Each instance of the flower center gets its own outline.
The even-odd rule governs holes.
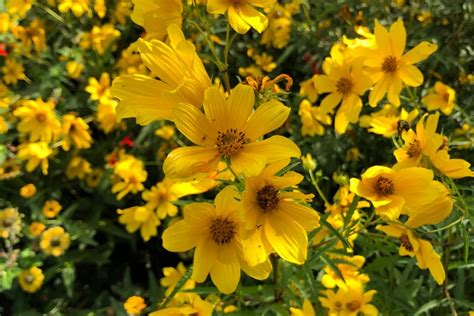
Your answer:
[[[382,196],[386,196],[390,195],[394,193],[394,185],[392,180],[386,177],[382,176],[380,176],[376,181],[374,187],[375,192],[379,195]]]
[[[336,84],[337,91],[343,94],[347,93],[351,91],[353,85],[351,80],[347,78],[343,77],[338,80]]]
[[[411,243],[407,234],[403,234],[399,237],[400,243],[401,241],[401,246],[405,248],[407,251],[412,252],[414,251],[413,247]]]
[[[443,98],[445,102],[449,102],[450,95],[448,94],[450,93],[445,93],[443,96]]]
[[[52,238],[50,242],[50,247],[55,248],[55,247],[59,247],[61,244],[60,239],[57,237],[53,238]]]
[[[46,119],[46,114],[44,113],[37,113],[36,116],[36,120],[39,122],[44,122]]]
[[[245,0],[234,0],[232,1],[235,6],[238,6],[243,4],[247,1]]]
[[[218,131],[218,134],[216,142],[217,148],[220,154],[224,157],[229,158],[238,153],[248,141],[246,137],[245,133],[241,132],[236,129],[228,129],[227,131],[223,132]]]
[[[257,202],[261,209],[263,209],[265,212],[274,210],[277,207],[280,200],[278,195],[278,191],[274,186],[270,185],[265,185],[264,187],[257,192]]]
[[[395,57],[391,56],[384,58],[383,62],[382,63],[382,71],[386,73],[392,73],[396,71],[397,69],[397,60]]]
[[[24,279],[27,284],[32,284],[35,279],[34,275],[28,274]]]
[[[361,305],[359,301],[354,301],[356,300],[352,301],[346,304],[347,309],[348,309],[353,312],[354,312],[360,309]]]
[[[421,154],[422,148],[421,150],[421,145],[419,141],[415,139],[414,141],[410,143],[406,151],[407,154],[409,158],[417,157]]]
[[[224,219],[220,218],[216,218],[211,221],[209,228],[211,233],[211,237],[214,242],[219,245],[222,245],[230,243],[234,237],[236,233],[236,226],[233,221],[226,218]]]
[[[11,226],[12,226],[16,219],[13,217],[7,217],[3,219],[2,224],[3,227],[7,228]]]

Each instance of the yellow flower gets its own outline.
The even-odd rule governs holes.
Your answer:
[[[217,166],[220,159],[229,160],[231,169],[238,174],[242,173],[249,176],[258,174],[266,164],[290,157],[300,157],[301,153],[297,145],[287,138],[280,136],[273,136],[262,141],[258,141],[262,136],[280,127],[287,119],[290,109],[276,100],[272,100],[260,105],[254,113],[253,109],[255,101],[254,90],[249,86],[240,84],[231,91],[227,100],[222,91],[215,87],[208,88],[205,93],[204,102],[204,114],[195,106],[188,104],[179,104],[173,112],[173,119],[178,130],[196,145],[175,149],[169,154],[164,163],[164,173],[171,178],[184,178],[197,173],[212,172]]]
[[[8,31],[10,28],[10,17],[9,13],[5,12],[4,13],[0,13],[0,34],[8,32]]]
[[[170,25],[174,24],[180,28],[182,23],[182,16],[183,6],[181,0],[133,0],[134,7],[131,16],[132,21],[144,28],[146,32],[146,40],[156,39],[159,40],[163,40],[167,34],[166,30]]]
[[[30,100],[24,101],[22,105],[14,110],[13,114],[22,120],[17,126],[17,129],[20,133],[29,135],[29,141],[32,142],[39,141],[48,143],[56,139],[59,135],[61,131],[60,129],[61,125],[54,112],[55,104],[53,100],[51,100],[44,102],[40,97],[35,100]]]
[[[99,55],[103,55],[106,50],[114,51],[116,47],[113,45],[120,36],[121,35],[120,31],[115,28],[113,24],[108,23],[101,26],[94,25],[91,31],[87,33],[82,34],[79,44],[81,48],[86,49],[92,48],[96,50]]]
[[[360,273],[358,269],[361,269],[365,262],[365,257],[358,255],[351,257],[344,256],[340,258],[348,263],[337,263],[336,265],[343,277],[342,280],[337,273],[329,265],[324,268],[325,273],[321,280],[322,285],[328,288],[335,288],[336,286],[341,289],[346,289],[352,285],[361,285],[368,282],[370,280],[368,275]]]
[[[361,314],[368,316],[374,316],[378,315],[378,310],[373,304],[369,304],[373,296],[378,291],[372,290],[365,292],[362,286],[358,284],[350,286],[344,293],[345,299],[345,304],[344,309],[340,312],[339,316],[356,316]]]
[[[342,63],[335,55],[333,63],[329,66],[323,67],[325,71],[326,75],[320,75],[316,76],[315,81],[316,87],[319,93],[329,93],[322,101],[320,106],[323,113],[333,112],[336,106],[341,103],[336,115],[335,122],[335,128],[337,132],[341,134],[345,132],[349,123],[355,123],[358,121],[360,112],[362,108],[362,101],[360,97],[369,89],[372,83],[369,77],[363,74],[362,69],[362,59],[357,59],[350,63],[343,61],[347,57],[342,57]],[[334,56],[335,52],[333,49],[330,54]]]
[[[283,6],[277,3],[275,3],[271,6],[265,9],[268,19],[268,26],[263,33],[260,44],[268,46],[272,46],[278,49],[282,49],[289,43],[292,23],[292,16],[299,9],[300,1],[298,0],[293,0]]]
[[[317,75],[314,75],[313,77],[300,83],[300,89],[299,93],[302,97],[306,97],[311,103],[314,103],[317,99],[319,95],[319,92],[317,88],[315,78],[316,80]]]
[[[86,176],[92,172],[91,164],[85,159],[81,157],[77,156],[74,156],[70,161],[66,169],[66,177],[70,180],[77,178],[81,180],[83,180]]]
[[[18,63],[11,59],[5,59],[5,64],[2,68],[3,78],[2,78],[4,83],[7,84],[11,84],[16,85],[19,79],[20,80],[26,80],[27,78],[24,72],[25,69],[21,63]]]
[[[429,111],[439,110],[446,115],[450,115],[453,109],[457,105],[455,104],[456,94],[455,90],[439,81],[436,82],[433,90],[422,98],[422,103],[426,106]]]
[[[307,299],[305,299],[303,304],[302,309],[298,309],[293,307],[290,307],[291,316],[316,316],[316,314],[312,305],[311,301],[310,301]]]
[[[120,214],[119,221],[122,224],[126,225],[126,229],[129,233],[133,233],[139,229],[140,229],[140,233],[144,241],[148,241],[152,237],[157,235],[157,228],[161,223],[155,213],[151,210],[145,207],[134,206],[123,210],[119,209],[117,212]]]
[[[62,207],[60,203],[58,201],[54,200],[47,200],[43,206],[42,211],[42,213],[43,215],[48,218],[53,218],[57,216],[62,209]]]
[[[112,189],[112,193],[117,193],[117,199],[120,200],[129,193],[131,192],[135,194],[144,189],[143,183],[147,178],[147,173],[145,169],[142,161],[130,155],[124,154],[116,164],[114,167],[114,176]]]
[[[64,13],[70,11],[77,17],[81,17],[84,13],[90,13],[89,4],[89,0],[59,0],[58,6],[58,10],[62,13]]]
[[[92,77],[88,79],[88,85],[84,90],[90,94],[90,99],[98,101],[101,103],[106,103],[111,98],[110,87],[111,80],[109,73],[103,72],[98,80]]]
[[[113,17],[116,21],[122,25],[124,25],[127,23],[128,19],[132,12],[132,1],[128,0],[119,0],[116,5],[115,9],[113,13]]]
[[[23,291],[27,292],[28,293],[34,293],[40,289],[44,280],[44,276],[42,271],[40,268],[36,267],[31,267],[31,268],[24,270],[21,271],[18,277],[19,284]]]
[[[269,261],[250,267],[243,256],[250,258],[255,255],[260,256],[257,252],[263,250],[256,245],[252,248],[242,238],[243,220],[241,210],[241,204],[236,200],[238,196],[235,187],[229,186],[218,193],[214,202],[216,206],[206,203],[195,203],[187,205],[184,209],[184,219],[177,222],[165,230],[162,237],[163,241],[163,247],[169,251],[182,252],[195,248],[192,279],[198,282],[204,282],[210,272],[212,281],[221,292],[227,294],[234,292],[239,282],[241,269],[252,277],[261,280],[266,279],[270,273],[271,267]]]
[[[166,287],[165,296],[169,296],[173,291],[175,287],[178,282],[184,275],[186,271],[184,264],[181,261],[176,268],[170,267],[166,267],[162,270],[164,277],[160,279],[161,286]],[[185,283],[181,289],[186,290],[195,289],[195,283],[192,279],[188,279]]]
[[[305,154],[307,155],[301,157],[302,164],[304,169],[308,171],[315,171],[317,166],[317,163],[315,159],[313,159],[312,155],[309,153]]]
[[[92,172],[87,175],[86,181],[87,185],[91,188],[93,188],[97,187],[100,183],[102,179],[104,172],[102,169],[98,168],[94,169],[93,168]]]
[[[370,115],[361,115],[359,124],[361,127],[368,128],[369,132],[381,135],[385,137],[389,138],[398,133],[403,131],[403,128],[410,125],[413,120],[418,117],[419,113],[418,109],[414,109],[410,112],[407,112],[404,108],[400,108],[390,104],[386,104],[381,110]]]
[[[20,188],[20,195],[25,198],[29,198],[35,195],[37,191],[36,186],[32,183],[30,183]]]
[[[367,53],[365,63],[368,68],[367,71],[375,85],[371,91],[369,97],[369,104],[374,108],[387,92],[388,102],[396,106],[400,106],[400,101],[399,96],[404,84],[408,86],[417,87],[423,83],[423,75],[418,68],[413,65],[425,59],[437,50],[437,45],[427,42],[423,42],[404,54],[406,41],[406,31],[402,20],[400,19],[391,25],[390,32],[375,20],[375,35],[377,47]]]
[[[69,247],[70,243],[70,238],[69,234],[65,232],[63,228],[58,226],[56,226],[48,229],[42,233],[40,243],[40,247],[43,252],[49,255],[57,256],[61,256]]]
[[[398,218],[403,209],[408,209],[429,203],[440,197],[440,190],[436,181],[433,180],[433,172],[428,169],[417,167],[408,168],[399,170],[381,166],[373,166],[366,170],[362,175],[362,180],[350,178],[350,190],[356,194],[371,201],[377,214],[387,219],[394,220]]]
[[[251,27],[261,34],[268,26],[268,20],[266,16],[258,11],[252,6],[256,6],[262,8],[271,8],[274,4],[276,0],[241,0],[237,1],[233,0],[207,0],[207,11],[211,14],[223,14],[227,13],[229,23],[235,31],[241,34],[245,34]]]
[[[21,18],[24,18],[31,7],[33,2],[33,0],[7,0],[6,7],[10,15],[17,15]]]
[[[181,29],[175,25],[170,25],[167,30],[170,41],[169,45],[155,39],[149,42],[139,39],[136,45],[144,64],[153,72],[151,76],[137,74],[120,76],[114,80],[112,88],[112,95],[120,100],[117,110],[117,119],[135,117],[138,124],[146,125],[155,120],[172,119],[173,109],[181,102],[191,104],[196,107],[201,107],[205,89],[211,86],[211,81],[202,62],[196,52],[193,44],[185,39]],[[160,80],[153,79],[158,76]]]
[[[70,148],[73,142],[77,149],[85,149],[90,148],[92,140],[91,136],[88,131],[89,127],[85,121],[82,118],[72,114],[68,114],[63,116],[63,121],[62,130],[64,138],[61,144],[63,149],[67,152]]]
[[[3,239],[11,238],[15,237],[21,230],[21,216],[17,209],[13,208],[7,208],[0,211],[0,237],[5,238]]]
[[[340,289],[336,292],[332,291],[334,290],[329,290],[321,291],[320,293],[324,295],[319,297],[318,298],[324,308],[328,309],[328,315],[333,316],[337,316],[341,315],[345,302],[345,292]]]
[[[168,140],[172,139],[175,134],[175,129],[173,126],[169,125],[164,125],[155,131],[155,135],[156,135],[166,140]]]
[[[33,222],[29,225],[28,230],[31,235],[31,236],[36,237],[40,236],[45,229],[46,227],[43,223],[37,222]]]
[[[430,242],[417,237],[412,230],[399,224],[392,224],[392,223],[385,226],[378,225],[377,229],[382,231],[388,235],[399,239],[400,241],[399,256],[405,256],[416,257],[420,269],[428,269],[435,280],[440,285],[445,281],[445,273],[440,255],[435,252]]]
[[[8,125],[3,116],[0,116],[0,135],[5,133],[7,132],[9,127],[8,126]]]
[[[301,125],[302,123],[301,131],[301,135],[303,136],[310,135],[308,136],[320,135],[324,135],[325,130],[324,125],[331,125],[332,121],[331,117],[320,108],[322,107],[313,107],[308,100],[305,99],[300,102],[299,109],[299,114],[301,118]]]
[[[52,155],[53,152],[46,142],[39,142],[35,143],[24,143],[20,145],[19,144],[17,157],[22,160],[27,160],[26,169],[29,173],[35,170],[40,164],[43,175],[48,175],[48,168],[49,166],[48,157]]]
[[[99,18],[103,19],[105,16],[107,9],[105,2],[105,0],[94,0],[94,4],[93,9],[94,7],[94,11],[99,17]]]
[[[274,251],[285,260],[297,264],[303,264],[307,257],[307,250],[308,242],[307,233],[319,227],[319,215],[315,210],[302,204],[306,200],[311,199],[312,195],[308,196],[298,191],[284,191],[284,189],[298,184],[303,180],[303,176],[291,171],[281,176],[275,175],[288,164],[290,160],[284,160],[268,165],[258,176],[245,178],[245,190],[242,197],[245,221],[245,227],[252,235],[257,234],[262,240],[268,253]],[[258,261],[266,258],[253,258]]]
[[[70,78],[74,79],[78,79],[81,75],[83,70],[84,70],[84,65],[75,61],[69,61],[66,65],[66,70]]]
[[[99,124],[99,126],[106,134],[110,133],[113,129],[117,127],[116,109],[117,103],[114,99],[110,99],[105,102],[102,102],[98,105],[97,110],[96,119]]]
[[[203,316],[212,316],[213,312],[213,306],[211,303],[201,299],[198,294],[188,295],[184,297],[183,301],[179,301],[174,307],[170,307],[157,311],[150,313],[149,316],[186,316],[190,315]],[[169,305],[173,305],[173,303]]]
[[[122,50],[121,55],[118,61],[116,62],[115,67],[119,69],[120,74],[124,74],[128,75],[135,74],[146,74],[148,71],[142,61],[139,53],[134,51],[133,45],[126,49]]]
[[[31,21],[29,26],[25,27],[19,25],[12,28],[12,32],[15,37],[20,41],[23,47],[22,48],[29,52],[33,47],[37,53],[39,53],[47,48],[46,41],[46,33],[44,28],[44,24],[41,20],[36,18]]]
[[[138,296],[132,296],[127,298],[126,302],[123,304],[124,308],[129,315],[137,315],[141,314],[142,310],[146,308],[148,306],[145,304],[145,300],[142,297]]]

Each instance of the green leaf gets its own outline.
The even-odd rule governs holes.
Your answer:
[[[332,260],[328,257],[327,257],[323,254],[320,256],[322,261],[328,265],[331,269],[332,270],[336,273],[341,280],[344,280],[344,278],[341,272],[333,260]]]
[[[72,262],[65,262],[63,267],[61,271],[62,278],[65,286],[68,297],[73,297],[73,287],[75,279],[75,267]]]
[[[320,219],[320,223],[324,225],[329,231],[341,241],[342,241],[346,248],[352,249],[352,247],[348,241],[340,234],[340,232],[333,228],[331,224],[328,223],[324,217],[321,217]]]

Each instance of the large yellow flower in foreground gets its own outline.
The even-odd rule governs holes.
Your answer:
[[[416,237],[413,231],[400,224],[390,224],[385,226],[377,226],[377,229],[386,233],[387,235],[398,238],[400,241],[399,256],[405,256],[416,257],[420,269],[428,269],[435,280],[440,285],[445,281],[445,273],[440,255],[435,252],[430,242]]]
[[[298,264],[303,264],[307,257],[307,250],[308,242],[307,233],[319,227],[319,216],[317,212],[302,203],[313,197],[297,191],[290,191],[284,190],[303,181],[303,176],[291,171],[281,176],[276,176],[279,171],[289,164],[289,158],[278,162],[268,165],[258,176],[245,178],[245,190],[242,199],[246,221],[245,227],[252,234],[258,234],[263,242],[268,253],[274,251],[285,260]],[[253,257],[257,262],[266,258]]]
[[[364,64],[368,67],[367,71],[375,85],[369,95],[369,104],[374,108],[387,92],[388,101],[394,105],[400,105],[400,101],[399,96],[404,84],[408,86],[416,87],[421,85],[424,79],[422,74],[415,64],[425,59],[437,50],[437,45],[425,41],[419,44],[414,48],[404,54],[407,36],[403,21],[400,19],[391,25],[390,32],[375,20],[375,35],[377,47],[373,50],[368,50]]]
[[[132,21],[144,28],[147,33],[145,39],[152,39],[163,40],[167,33],[166,31],[169,25],[174,24],[181,27],[183,6],[181,0],[131,0],[134,6],[131,16]]]
[[[120,76],[114,80],[112,87],[112,95],[120,100],[116,110],[117,119],[135,117],[138,124],[145,125],[155,120],[172,119],[172,112],[177,104],[183,102],[191,104],[196,107],[201,107],[205,89],[211,86],[211,81],[202,62],[196,52],[193,44],[185,39],[181,29],[176,25],[170,25],[168,29],[169,45],[161,41],[156,40],[146,41],[140,39],[136,44],[143,62],[152,72],[152,76],[137,74]],[[160,78],[160,80],[154,79],[154,77]]]
[[[194,174],[213,171],[221,159],[230,161],[230,167],[238,174],[242,173],[248,176],[255,176],[268,164],[284,158],[301,156],[300,150],[294,142],[282,136],[273,136],[267,139],[259,141],[262,136],[280,127],[286,120],[291,110],[276,100],[269,101],[261,105],[254,111],[255,96],[252,87],[240,84],[230,92],[230,96],[226,99],[224,93],[216,87],[208,88],[205,93],[204,102],[204,114],[195,106],[188,104],[179,104],[173,112],[173,118],[177,128],[190,140],[197,145],[175,149],[169,154],[164,163],[164,171],[167,176],[174,178],[184,178]]]
[[[266,16],[258,11],[252,6],[256,6],[262,8],[271,8],[274,4],[276,0],[207,0],[207,11],[212,14],[224,14],[227,12],[229,23],[234,30],[240,34],[244,34],[252,27],[260,33],[266,29],[268,25],[268,20]]]
[[[259,252],[263,252],[263,246],[246,246],[251,241],[242,239],[244,221],[241,210],[241,203],[236,199],[240,197],[234,186],[228,186],[217,195],[214,202],[216,206],[206,203],[195,203],[187,205],[184,209],[184,219],[177,222],[163,232],[163,247],[169,251],[182,252],[195,248],[194,255],[194,267],[192,277],[196,282],[204,282],[209,273],[213,282],[222,293],[228,294],[234,292],[239,282],[241,269],[252,277],[260,280],[267,279],[272,267],[268,261],[251,267],[247,263],[246,259],[256,256],[260,258]]]
[[[420,206],[431,202],[439,197],[441,192],[437,182],[433,180],[433,172],[428,169],[417,167],[408,168],[400,170],[396,170],[382,166],[373,166],[368,169],[362,175],[362,180],[352,178],[350,181],[350,188],[352,192],[371,201],[377,213],[383,217],[392,220],[397,219],[404,208],[408,208]]]

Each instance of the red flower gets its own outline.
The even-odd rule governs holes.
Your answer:
[[[122,147],[127,146],[130,148],[134,147],[134,143],[132,139],[128,136],[126,136],[121,140],[120,144]]]
[[[8,56],[8,50],[7,52],[6,48],[5,44],[1,43],[0,44],[0,56]]]

